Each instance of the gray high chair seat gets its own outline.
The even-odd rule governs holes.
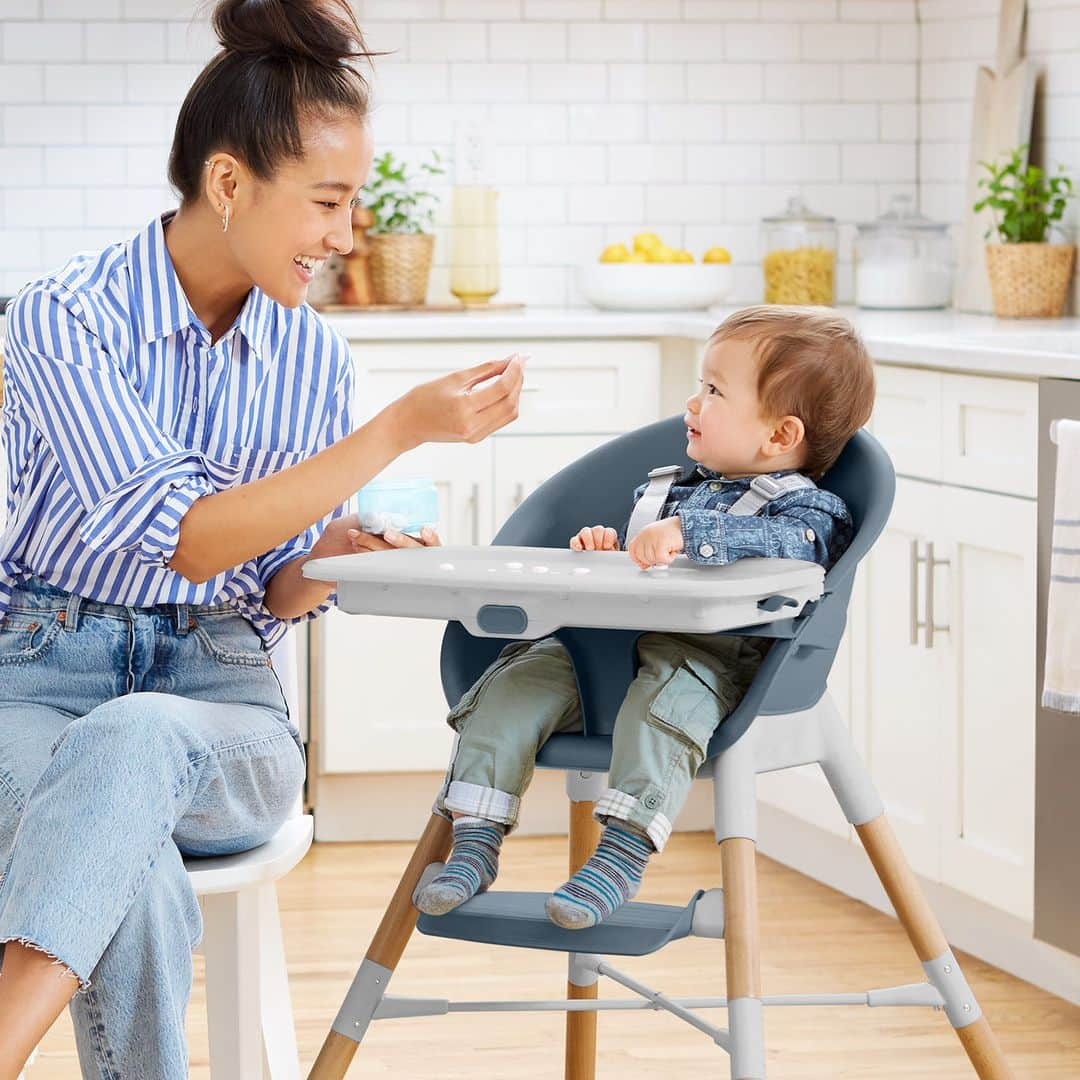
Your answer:
[[[697,891],[685,907],[631,902],[589,930],[565,930],[546,919],[543,893],[519,893],[492,887],[443,916],[419,915],[412,902],[415,891],[440,871],[452,844],[449,822],[433,812],[314,1065],[310,1080],[342,1080],[372,1020],[439,1015],[452,1011],[566,1010],[566,1080],[594,1080],[597,1018],[600,1010],[628,1008],[663,1010],[706,1034],[729,1055],[731,1080],[763,1080],[765,1073],[763,1006],[925,1006],[944,1010],[979,1078],[1005,1080],[1013,1075],[892,833],[874,786],[825,687],[842,636],[857,566],[883,529],[891,509],[896,481],[890,460],[872,435],[860,430],[819,484],[843,498],[855,522],[854,540],[824,578],[822,596],[791,619],[722,631],[775,638],[743,700],[714,732],[700,775],[712,779],[723,887]],[[755,867],[757,774],[811,763],[819,763],[848,821],[855,827],[921,963],[926,981],[856,993],[765,996],[761,993]],[[495,546],[561,548],[585,524],[620,525],[629,519],[634,488],[658,465],[687,464],[682,417],[668,419],[614,439],[553,476],[522,503],[496,535]],[[554,735],[540,751],[538,766],[565,770],[570,803],[570,871],[578,869],[594,848],[599,831],[591,815],[609,765],[614,721],[637,667],[636,643],[641,631],[565,627],[554,631],[570,653],[582,701],[583,733]],[[499,945],[566,951],[568,957],[567,999],[562,1001],[458,1002],[387,995],[387,986],[414,928],[432,936]],[[655,991],[608,964],[605,955],[645,955],[687,936],[724,939],[727,997],[676,999]],[[508,641],[470,635],[460,622],[450,622],[443,638],[441,675],[448,702],[455,705]],[[598,999],[601,976],[637,994],[637,1003]],[[728,1028],[717,1027],[702,1016],[702,1010],[726,1008]]]

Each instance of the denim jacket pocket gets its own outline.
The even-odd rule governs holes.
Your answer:
[[[63,611],[45,611],[38,612],[10,611],[0,617],[0,665],[9,665],[33,662],[43,657],[54,643],[63,626]]]
[[[654,697],[649,709],[649,721],[655,726],[672,734],[681,741],[700,759],[704,759],[711,736],[730,710],[726,695],[720,685],[725,680],[698,662],[687,657]]]
[[[467,689],[458,702],[448,713],[447,722],[455,731],[459,730],[459,724],[473,712],[486,688],[495,677],[521,654],[529,649],[535,643],[531,641],[518,641],[506,646],[475,682]]]
[[[211,655],[220,662],[237,666],[256,667],[269,667],[269,655],[259,634],[248,620],[239,614],[222,616],[197,616],[193,633]]]

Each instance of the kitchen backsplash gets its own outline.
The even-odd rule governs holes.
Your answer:
[[[357,6],[372,48],[394,52],[376,61],[374,126],[378,146],[419,160],[432,146],[451,157],[457,124],[480,124],[492,132],[501,226],[503,298],[541,305],[581,304],[575,267],[645,227],[697,254],[714,243],[729,247],[736,262],[738,301],[760,300],[758,221],[796,193],[842,222],[838,285],[840,300],[851,297],[851,246],[855,222],[874,217],[897,191],[921,194],[925,211],[954,222],[961,213],[974,60],[993,61],[995,0],[991,0],[862,0],[367,0]],[[176,203],[164,178],[175,113],[188,86],[215,46],[205,21],[191,22],[192,4],[175,0],[0,0],[0,292],[10,292],[78,249],[99,247],[141,226],[153,214]],[[1064,117],[1080,103],[1080,4],[1030,0],[1030,48],[1047,66],[1036,136],[1050,159],[1080,167],[1080,129]],[[440,236],[431,299],[446,299],[446,252]]]

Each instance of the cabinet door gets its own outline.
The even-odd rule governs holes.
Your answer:
[[[877,389],[870,429],[890,454],[897,474],[939,481],[942,476],[942,377],[941,372],[876,364],[875,371]]]
[[[533,436],[499,435],[494,440],[494,460],[493,509],[496,532],[515,509],[544,481],[591,450],[609,440],[612,436],[605,434],[589,435],[567,435]],[[625,522],[584,522],[580,525],[609,524],[619,529]]]
[[[927,596],[925,566],[915,564],[914,555],[924,555],[940,528],[942,495],[938,485],[899,479],[891,519],[866,560],[869,631],[866,640],[867,673],[865,758],[896,832],[914,869],[933,880],[940,879],[940,841],[944,696],[947,635],[938,635],[935,647],[927,648],[924,629],[913,633],[915,620],[925,621]],[[940,624],[952,616],[940,609],[935,617]]]
[[[453,735],[445,724],[446,708],[439,672],[439,653],[445,625],[442,621],[350,615],[333,610],[312,629],[317,641],[321,707],[318,764],[321,773],[420,771],[443,769],[451,747]],[[475,446],[425,446],[399,460],[387,473],[397,475],[420,473],[433,477],[440,494],[440,532],[445,543],[487,543],[491,536],[491,478],[492,444],[490,440]]]
[[[1035,648],[1036,564],[1036,503],[1031,500],[946,487],[941,530],[949,537],[947,579],[950,615],[951,680],[947,723],[943,725],[945,774],[942,831],[942,881],[1029,921],[1033,912],[1034,774],[1036,694]]]

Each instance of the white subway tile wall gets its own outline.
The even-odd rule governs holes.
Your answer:
[[[606,244],[649,228],[698,255],[708,246],[724,244],[736,258],[737,302],[760,299],[758,220],[797,193],[841,221],[840,299],[850,299],[852,223],[875,216],[898,190],[919,195],[925,212],[956,223],[961,215],[975,63],[993,61],[995,0],[606,0],[364,0],[356,6],[372,47],[393,52],[375,63],[373,124],[378,146],[419,162],[434,147],[450,162],[459,126],[481,124],[494,140],[494,182],[499,186],[504,300],[581,305],[576,268]],[[151,214],[176,204],[164,175],[175,116],[188,86],[216,46],[205,20],[192,21],[192,0],[0,0],[0,293],[10,293],[77,250],[101,246],[138,229]],[[1029,0],[1028,48],[1044,65],[1035,143],[1040,158],[1080,170],[1080,2]],[[449,298],[444,200],[430,300]]]

